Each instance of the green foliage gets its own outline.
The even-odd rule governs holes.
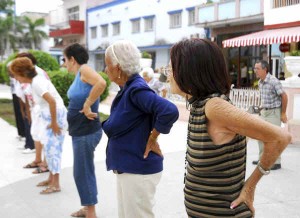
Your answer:
[[[35,57],[37,61],[37,65],[41,68],[48,72],[51,71],[56,71],[60,68],[58,63],[56,59],[49,54],[45,52],[36,50],[30,50],[29,52]],[[9,79],[6,66],[7,66],[8,63],[16,57],[17,53],[14,53],[8,57],[6,61],[3,62],[1,67],[0,70],[0,83],[8,83],[9,81]]]
[[[14,126],[16,126],[16,122],[14,113],[13,108],[13,104],[11,99],[0,99],[0,106],[1,104],[0,111],[0,117],[6,121],[10,124]]]
[[[48,72],[49,78],[50,76],[51,81],[56,88],[58,92],[62,98],[66,107],[68,106],[69,100],[67,96],[67,92],[75,77],[73,74],[71,74],[64,70],[56,70],[58,71],[54,71]]]
[[[151,54],[147,53],[149,52],[143,51],[142,54],[142,58],[151,59],[152,58]]]
[[[48,73],[49,77],[50,77],[51,81],[56,88],[63,100],[66,107],[68,106],[69,102],[69,100],[67,96],[67,92],[75,77],[74,75],[69,73],[63,68],[61,69],[56,71],[52,71]],[[106,88],[103,93],[100,97],[100,101],[102,101],[106,99],[109,94],[109,90],[110,82],[107,75],[105,73],[101,72],[99,74],[105,79],[107,84]]]
[[[300,50],[295,50],[290,52],[290,56],[300,56]]]
[[[23,20],[24,24],[27,30],[27,31],[24,35],[25,40],[29,41],[31,45],[31,49],[37,49],[38,45],[39,46],[42,39],[46,39],[48,38],[47,33],[39,29],[41,27],[45,25],[45,21],[44,18],[40,18],[35,20],[30,20],[32,19],[24,15]]]
[[[106,74],[103,72],[99,72],[99,73],[106,82],[106,88],[100,97],[100,101],[102,101],[106,99],[109,95],[109,88],[111,84],[111,82],[108,77],[107,74]]]
[[[34,50],[29,50],[30,53],[35,57],[37,61],[37,65],[41,68],[48,72],[49,71],[55,71],[59,70],[60,67],[59,64],[55,58],[53,57],[48,53],[42,51]]]

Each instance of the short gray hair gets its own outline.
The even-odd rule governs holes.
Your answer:
[[[147,73],[146,74],[149,78],[153,78],[154,76],[154,72],[152,68],[150,67],[146,67],[142,69],[144,70],[140,71],[143,73]]]
[[[268,74],[269,70],[269,65],[267,61],[263,60],[258,60],[257,59],[256,64],[261,64],[262,69],[265,69]]]
[[[120,65],[121,70],[129,76],[140,72],[141,67],[140,66],[140,62],[141,54],[139,50],[135,44],[130,41],[126,40],[119,40],[114,43],[107,48],[105,52],[105,56],[109,57],[111,59],[112,63],[114,66],[118,64]]]

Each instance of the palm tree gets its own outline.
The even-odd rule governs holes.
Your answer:
[[[16,38],[14,32],[14,12],[12,8],[13,4],[14,6],[14,1],[10,0],[1,0],[0,3],[0,13],[6,15],[4,16],[0,16],[0,54],[2,58],[5,53],[5,52],[9,52],[12,47],[15,51],[15,46]]]
[[[29,41],[31,45],[31,49],[35,50],[40,44],[42,40],[43,39],[47,39],[48,37],[48,35],[43,31],[38,28],[45,26],[45,22],[44,18],[40,18],[35,20],[36,21],[31,20],[29,17],[25,16],[24,18],[23,16],[24,23],[27,29],[27,31],[25,34],[25,39]]]

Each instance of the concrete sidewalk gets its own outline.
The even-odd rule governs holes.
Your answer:
[[[62,192],[49,195],[40,195],[41,188],[35,186],[37,183],[47,178],[47,174],[33,175],[31,170],[21,168],[34,159],[34,154],[23,154],[17,148],[18,145],[23,145],[24,141],[17,140],[17,132],[15,127],[11,126],[0,118],[0,137],[1,141],[0,164],[0,217],[19,218],[55,218],[70,217],[70,214],[80,208],[79,199],[72,174],[72,169],[73,154],[70,136],[66,136],[63,153],[62,161],[61,184]],[[300,187],[298,183],[300,180],[300,145],[289,145],[282,156],[282,170],[272,171],[270,175],[264,177],[257,186],[255,200],[256,218],[300,218]],[[159,139],[165,158],[163,175],[156,194],[156,204],[154,209],[157,218],[176,218],[187,217],[185,211],[183,200],[183,186],[184,166],[187,126],[187,122],[177,121],[174,126],[169,135],[161,135]],[[98,187],[98,198],[97,211],[98,217],[105,218],[117,218],[116,192],[115,175],[111,172],[107,172],[105,166],[105,149],[107,142],[107,137],[104,135],[95,152],[96,171]],[[249,139],[247,157],[247,176],[255,169],[251,162],[257,158],[258,150],[257,142]],[[101,106],[107,110],[107,105]],[[0,98],[1,96],[1,86],[0,88]]]

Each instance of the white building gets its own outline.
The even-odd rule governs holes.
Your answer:
[[[106,48],[111,44],[117,40],[126,39],[133,41],[138,46],[140,50],[149,52],[152,56],[153,61],[151,66],[155,69],[167,65],[169,61],[169,49],[175,43],[185,38],[196,37],[205,38],[205,33],[203,29],[195,26],[195,6],[207,1],[191,0],[187,1],[177,0],[117,0],[87,9],[87,46],[90,53],[90,60],[96,70],[104,70],[104,53]]]
[[[49,36],[54,39],[54,46],[50,48],[50,54],[56,57],[59,61],[61,58],[63,50],[65,47],[73,43],[79,43],[84,46],[86,42],[85,33],[85,23],[87,3],[83,0],[63,0],[63,4],[55,10],[50,11],[50,24],[51,28]]]

